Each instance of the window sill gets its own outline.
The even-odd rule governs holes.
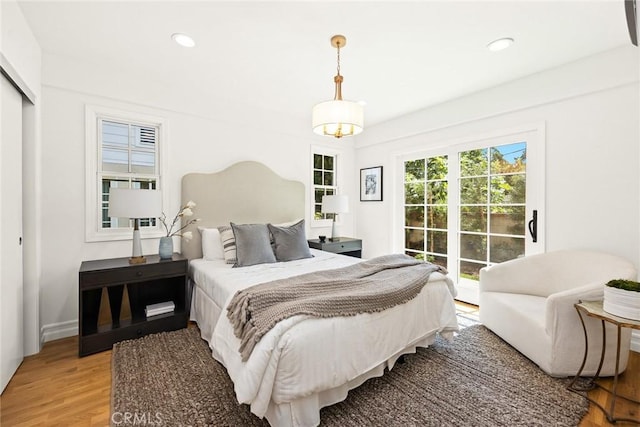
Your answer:
[[[322,220],[312,220],[310,223],[310,228],[323,228],[332,227],[333,220],[329,219],[324,219]],[[338,221],[337,220],[336,225],[340,225],[342,221]]]
[[[89,234],[85,236],[85,242],[89,243],[98,242],[119,241],[132,240],[133,229],[129,229],[125,231],[109,232],[97,232]],[[141,240],[154,239],[166,236],[161,230],[141,230],[140,235]]]

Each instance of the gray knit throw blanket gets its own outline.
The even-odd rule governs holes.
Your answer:
[[[317,317],[353,316],[362,313],[379,312],[411,300],[422,290],[432,272],[437,271],[447,274],[445,268],[432,264],[423,262],[402,254],[396,254],[377,257],[351,266],[315,272],[259,284],[237,292],[227,307],[227,315],[234,329],[234,333],[242,341],[239,349],[243,361],[247,360],[258,342],[277,322],[293,316],[302,314]]]

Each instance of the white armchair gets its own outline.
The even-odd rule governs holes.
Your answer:
[[[636,280],[638,274],[633,264],[622,258],[608,254],[590,251],[564,250],[520,258],[485,268],[480,271],[480,322],[535,363],[548,374],[554,376],[573,376],[578,371],[584,355],[584,332],[574,305],[580,300],[599,300],[603,298],[604,284],[612,279],[625,279]],[[589,356],[582,375],[595,375],[599,361],[602,343],[601,325],[599,320],[585,316],[589,342]],[[614,376],[617,332],[614,326],[607,323],[607,337],[605,361],[600,376]],[[631,333],[629,329],[623,329],[621,344],[620,373],[626,369],[630,345]]]

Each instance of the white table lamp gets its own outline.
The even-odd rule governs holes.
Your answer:
[[[132,257],[128,260],[132,264],[145,263],[146,259],[142,254],[139,226],[139,218],[156,218],[160,216],[162,212],[162,201],[161,192],[157,190],[110,188],[109,197],[109,207],[108,211],[110,217],[122,217],[134,219],[133,242]]]
[[[330,241],[335,241],[338,237],[338,232],[337,234],[335,215],[342,213],[346,213],[349,211],[348,206],[348,197],[345,195],[324,195],[322,199],[321,213],[327,213],[334,214],[332,224],[332,232],[331,236]]]

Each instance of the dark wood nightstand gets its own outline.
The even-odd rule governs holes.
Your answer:
[[[190,297],[187,284],[188,260],[180,254],[173,254],[172,259],[160,260],[158,255],[146,256],[147,262],[143,264],[129,264],[129,258],[121,258],[87,261],[82,262],[79,272],[79,356],[83,356],[112,348],[113,344],[120,341],[140,337],[148,334],[180,329],[187,326],[190,306]],[[111,323],[98,325],[98,319],[103,288],[107,289],[111,314]],[[172,301],[175,307],[173,311],[147,318],[145,308],[149,305]],[[131,317],[126,319],[120,319],[124,287],[127,286]]]
[[[362,240],[348,237],[339,237],[332,241],[328,239],[324,242],[322,242],[318,239],[309,239],[308,242],[310,248],[341,254],[358,258],[361,258],[362,248]]]

